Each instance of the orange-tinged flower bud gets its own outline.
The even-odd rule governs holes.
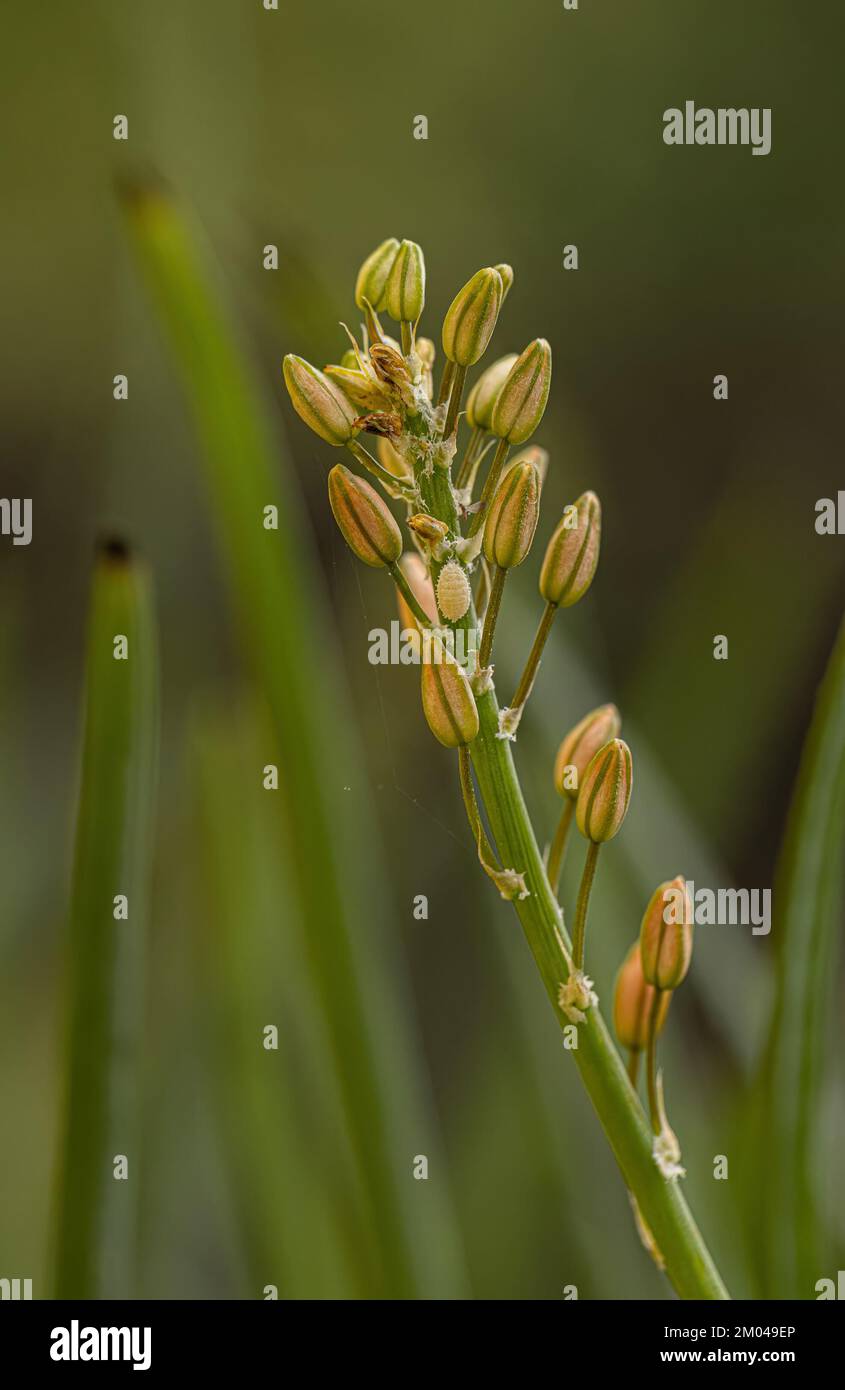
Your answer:
[[[599,556],[601,532],[601,510],[599,500],[595,493],[588,491],[566,509],[548,544],[541,571],[539,588],[542,596],[549,603],[564,607],[572,606],[587,592],[595,574]]]
[[[490,426],[492,433],[514,445],[524,443],[533,433],[542,419],[549,395],[551,376],[551,349],[546,339],[536,339],[526,347],[513,366],[496,399]]]
[[[283,367],[284,379],[294,408],[306,424],[325,441],[337,448],[346,445],[356,432],[356,417],[358,413],[344,394],[325,374],[300,357],[290,354],[284,358]]]
[[[442,343],[446,357],[461,366],[471,366],[479,360],[485,351],[494,330],[503,296],[502,281],[498,271],[490,266],[477,272],[457,294],[445,316],[442,332]]]
[[[359,271],[355,288],[355,303],[359,308],[363,308],[366,299],[376,311],[384,307],[387,283],[400,245],[396,238],[388,238],[377,247],[364,261]]]
[[[517,354],[508,354],[490,365],[482,374],[474,385],[468,397],[466,408],[466,418],[469,425],[486,431],[490,429],[493,409],[499,392],[517,359]]]
[[[656,992],[643,976],[639,940],[631,946],[616,977],[614,1000],[614,1027],[621,1046],[630,1050],[641,1051],[647,1047],[651,1015]],[[668,992],[662,995],[658,1009],[656,1028],[658,1036],[664,1026],[672,994]]]
[[[632,762],[630,750],[623,740],[614,738],[596,753],[588,766],[581,782],[576,805],[576,821],[582,834],[595,843],[602,843],[611,839],[618,833],[627,812],[632,788]]]
[[[532,463],[525,462],[510,471],[502,480],[494,496],[485,525],[483,539],[483,552],[488,562],[502,569],[515,568],[523,562],[531,547],[539,518],[540,482],[538,471]]]
[[[679,876],[674,879],[660,884],[650,900],[642,920],[639,943],[644,977],[649,984],[664,990],[673,990],[681,984],[687,973],[692,953],[693,911],[689,892],[684,878]]]
[[[455,748],[471,743],[477,736],[479,729],[478,713],[469,681],[463,669],[446,651],[442,645],[433,640],[427,647],[422,667],[421,686],[423,709],[430,728],[440,743],[447,747]]]
[[[384,501],[371,485],[342,465],[336,465],[330,472],[328,482],[329,498],[332,511],[345,540],[357,557],[370,567],[386,567],[397,562],[402,552],[402,538],[398,524]]]
[[[614,704],[605,704],[589,713],[568,732],[559,746],[554,766],[554,782],[559,795],[577,800],[580,784],[588,766],[595,754],[620,732],[621,722],[618,710]]]

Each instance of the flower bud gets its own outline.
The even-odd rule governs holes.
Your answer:
[[[485,525],[483,539],[483,552],[488,562],[504,569],[515,568],[523,562],[530,550],[539,517],[540,483],[538,472],[533,464],[527,462],[519,465],[503,478],[494,496]]]
[[[576,801],[581,781],[591,760],[600,749],[619,734],[621,722],[617,708],[612,704],[605,704],[588,714],[568,732],[559,746],[554,766],[554,783],[559,795]]]
[[[660,884],[650,900],[642,920],[639,945],[644,978],[651,985],[664,990],[673,990],[681,984],[688,971],[692,952],[693,915],[691,899],[684,878],[679,876],[674,879]]]
[[[325,376],[336,385],[360,412],[383,411],[390,410],[394,403],[388,393],[370,376],[360,370],[331,365],[325,368]]]
[[[534,464],[538,472],[541,488],[544,483],[548,469],[549,457],[548,451],[538,445],[530,445],[520,450],[507,460],[502,471],[502,477],[506,476],[513,468],[522,463],[527,462]]]
[[[339,366],[346,370],[359,370],[359,355],[353,348],[349,348],[344,353],[340,361]]]
[[[566,509],[548,544],[541,571],[539,586],[541,595],[547,602],[558,606],[569,607],[583,597],[592,582],[598,562],[601,532],[601,510],[599,500],[593,492],[588,491]]]
[[[378,460],[384,469],[398,479],[403,480],[410,479],[413,475],[412,470],[404,458],[393,445],[387,436],[378,436],[376,442],[376,452]]]
[[[490,266],[477,272],[457,294],[445,316],[442,332],[442,343],[446,358],[466,368],[477,362],[485,351],[494,330],[503,295],[502,281],[498,271]]]
[[[396,562],[402,553],[402,539],[399,527],[387,505],[371,485],[339,463],[329,472],[328,485],[330,505],[336,521],[347,543],[359,559],[371,567],[385,567]]]
[[[384,306],[387,283],[399,249],[399,241],[394,238],[388,238],[377,247],[364,261],[359,271],[355,288],[355,302],[358,308],[364,308],[365,298],[376,311]]]
[[[416,323],[422,312],[425,301],[425,265],[422,249],[414,242],[403,240],[397,252],[390,271],[383,302],[388,312],[394,320]]]
[[[545,339],[535,339],[521,354],[513,366],[496,399],[491,422],[492,433],[512,444],[524,443],[535,430],[543,417],[549,394],[551,375],[551,348]]]
[[[421,557],[413,552],[408,552],[401,557],[399,563],[414,596],[434,627],[439,621],[433,585],[427,569]],[[419,629],[418,620],[399,589],[397,589],[397,599],[401,628],[406,631],[414,631]]]
[[[489,431],[491,425],[492,413],[498,394],[512,367],[517,360],[517,354],[508,354],[490,365],[477,380],[472,389],[467,400],[466,411],[467,422],[471,427]]]
[[[645,981],[642,970],[639,940],[631,946],[616,977],[614,1000],[614,1028],[621,1046],[630,1050],[641,1051],[647,1048],[651,1014],[655,997],[655,989]],[[661,996],[656,1023],[656,1035],[662,1032],[672,995],[667,992]]]
[[[579,830],[587,838],[595,843],[603,843],[613,838],[621,827],[628,809],[632,786],[632,763],[630,750],[625,742],[615,737],[596,753],[588,765],[580,786],[576,806],[576,818]]]
[[[435,343],[430,338],[421,337],[416,339],[415,347],[421,366],[421,382],[427,395],[431,400],[433,393],[433,370],[436,354]]]
[[[446,747],[456,748],[471,743],[479,732],[479,723],[477,709],[469,681],[463,669],[440,643],[431,642],[422,665],[421,686],[423,709],[429,726],[437,739]]]
[[[410,529],[423,540],[435,545],[442,543],[448,537],[449,527],[445,522],[426,513],[416,513],[408,518],[407,523]]]
[[[304,422],[325,441],[336,447],[345,446],[356,432],[355,423],[357,412],[340,389],[323,373],[300,357],[289,354],[284,358],[283,367],[284,379],[294,408]]]
[[[467,572],[459,562],[451,560],[442,567],[437,583],[436,593],[439,610],[445,620],[451,622],[460,620],[469,609],[472,596]]]
[[[502,296],[502,303],[512,287],[514,279],[514,272],[512,267],[506,263],[500,263],[495,268],[499,273],[502,280],[503,289]]]

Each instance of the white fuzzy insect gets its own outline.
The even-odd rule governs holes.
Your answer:
[[[471,603],[471,591],[469,582],[465,569],[456,561],[450,561],[443,567],[437,582],[436,595],[439,611],[446,621],[455,621],[463,617]]]

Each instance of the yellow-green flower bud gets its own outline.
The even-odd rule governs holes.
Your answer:
[[[488,562],[506,570],[514,568],[522,563],[530,550],[539,517],[540,487],[539,474],[533,464],[526,462],[511,470],[501,482],[495,494],[486,520],[483,539],[483,552]]]
[[[404,239],[398,250],[390,272],[383,302],[388,312],[395,320],[416,323],[422,312],[425,301],[425,264],[422,249],[415,243]]]
[[[392,409],[394,402],[389,393],[384,389],[370,376],[360,370],[331,365],[326,368],[324,373],[344,394],[360,412],[387,411]]]
[[[377,247],[364,261],[359,271],[355,288],[355,302],[358,308],[364,308],[364,301],[368,300],[373,309],[377,311],[384,306],[387,283],[399,249],[399,241],[395,238],[388,238]]]
[[[506,263],[500,263],[495,268],[499,273],[503,283],[502,303],[512,287],[514,279],[514,272],[512,267]]]
[[[515,445],[525,442],[537,428],[543,416],[549,395],[551,376],[551,349],[546,339],[535,339],[522,353],[514,364],[497,397],[492,415],[491,430],[498,437]]]
[[[376,442],[376,453],[379,462],[387,471],[399,480],[405,480],[413,477],[413,472],[411,467],[386,436],[378,436]]]
[[[360,370],[358,353],[353,349],[349,347],[344,353],[340,361],[339,366],[346,370]]]
[[[494,330],[503,296],[501,275],[494,268],[488,267],[477,272],[457,294],[445,316],[442,332],[442,343],[446,357],[461,366],[468,367],[477,362],[485,351]]]
[[[339,463],[329,472],[328,485],[330,505],[336,521],[348,545],[362,562],[372,567],[386,567],[397,562],[402,552],[402,537],[398,524],[384,501],[371,485]]]
[[[602,843],[610,840],[618,833],[627,812],[632,788],[632,762],[630,750],[623,740],[616,737],[597,752],[588,765],[581,783],[576,804],[576,818],[579,830],[588,839],[595,843]]]
[[[478,713],[469,681],[463,669],[446,651],[442,644],[432,642],[424,653],[427,658],[422,663],[421,686],[423,709],[430,728],[440,743],[447,747],[455,748],[471,743],[477,736],[479,729]]]
[[[517,354],[508,354],[490,365],[477,380],[469,394],[466,407],[466,420],[470,427],[490,431],[493,410],[498,394],[517,358]]]
[[[560,744],[555,761],[554,782],[559,795],[577,800],[580,783],[589,764],[597,752],[620,733],[621,722],[617,708],[612,704],[605,704],[587,715],[569,731]]]
[[[655,997],[655,988],[646,982],[643,974],[639,940],[631,946],[616,977],[614,999],[614,1028],[621,1047],[634,1051],[643,1051],[647,1047],[651,1016]],[[672,994],[668,992],[662,995],[658,1008],[656,1023],[656,1036],[663,1030]]]
[[[599,556],[601,532],[601,510],[598,497],[589,490],[564,510],[563,516],[549,542],[541,570],[539,586],[541,595],[548,603],[565,607],[572,606],[587,592],[595,574]]]
[[[325,374],[300,357],[289,354],[284,358],[283,367],[284,379],[294,408],[304,422],[325,441],[337,448],[347,444],[357,431],[355,422],[358,413],[344,394]]]
[[[692,953],[693,913],[691,900],[685,880],[679,876],[674,879],[660,884],[651,897],[642,920],[639,943],[643,975],[648,984],[663,990],[673,990],[681,984],[687,973]]]

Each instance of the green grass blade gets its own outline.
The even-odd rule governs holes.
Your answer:
[[[130,1297],[133,1287],[139,1181],[137,1044],[143,1005],[144,954],[158,739],[158,681],[155,624],[149,583],[142,569],[114,545],[101,552],[94,575],[89,623],[84,737],[69,937],[65,1106],[58,1164],[53,1284],[55,1297]],[[120,1153],[128,1159],[128,1180],[114,1178],[114,1157]],[[128,920],[114,919],[116,894],[128,898]],[[115,637],[127,638],[127,659],[115,659]]]
[[[365,775],[356,754],[348,708],[332,694],[343,686],[319,602],[319,583],[302,539],[307,527],[296,498],[279,477],[280,445],[195,240],[179,210],[161,193],[135,192],[127,201],[128,220],[185,382],[199,432],[213,509],[228,568],[242,638],[272,713],[289,846],[308,961],[330,1037],[367,1208],[366,1218],[379,1240],[383,1294],[451,1297],[465,1291],[463,1268],[443,1184],[412,1182],[412,1155],[439,1147],[412,1030],[413,1009],[401,964],[384,928],[381,886],[385,882],[376,851]],[[263,529],[263,511],[268,504],[278,505],[279,530]]]
[[[764,1271],[771,1297],[815,1298],[814,1282],[828,1271],[814,1173],[824,1046],[831,1022],[836,943],[841,934],[845,829],[845,627],[843,623],[820,689],[811,726],[805,743],[774,884],[772,934],[777,951],[777,991],[763,1081],[767,1101],[763,1118],[765,1141],[760,1157],[767,1209],[765,1224],[767,1257]]]

